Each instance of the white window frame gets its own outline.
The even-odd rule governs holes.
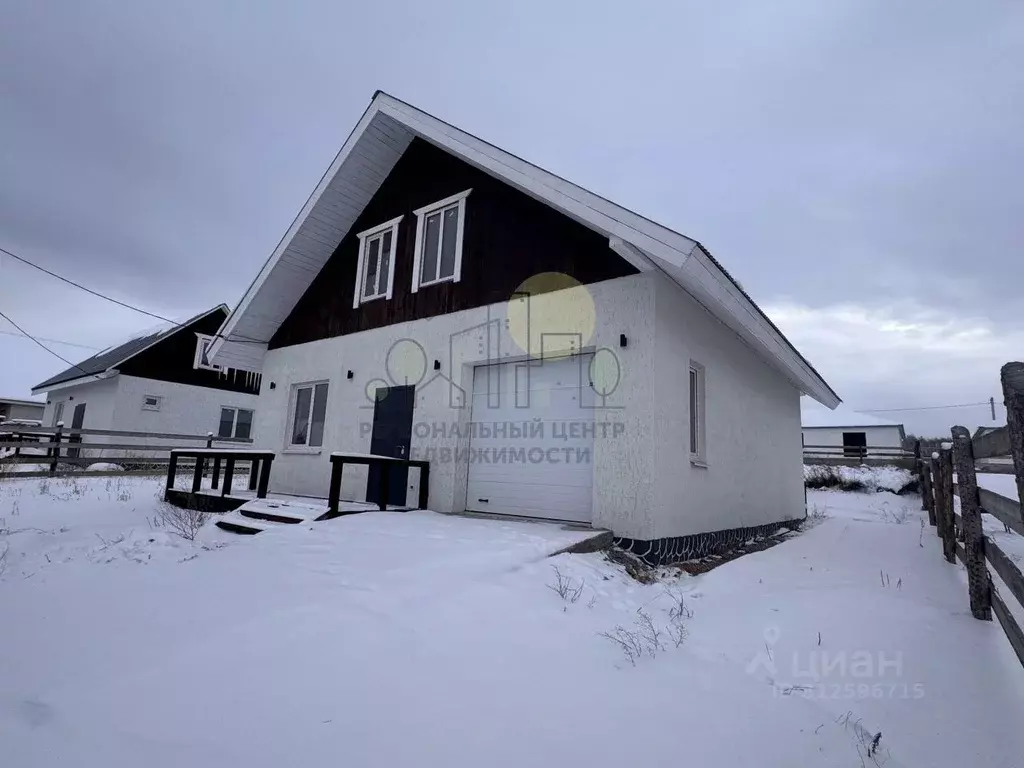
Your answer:
[[[692,360],[689,364],[687,404],[689,414],[687,439],[691,463],[700,466],[706,466],[706,375],[704,366]]]
[[[293,384],[290,391],[285,434],[285,445],[284,452],[289,453],[303,453],[318,454],[322,452],[322,441],[320,446],[311,446],[308,442],[312,427],[313,413],[315,409],[315,395],[316,387],[321,384],[327,384],[327,396],[328,401],[325,405],[325,433],[326,431],[326,422],[331,388],[329,379],[304,382]],[[309,413],[307,417],[307,443],[293,443],[294,425],[295,412],[297,407],[298,393],[302,389],[311,389]]]
[[[392,297],[399,224],[404,219],[404,214],[384,223],[357,234],[359,245],[359,252],[353,302],[353,308],[357,308],[360,304],[382,298],[389,301]],[[391,234],[391,241],[386,293],[365,296],[363,286],[366,263],[366,259],[371,242],[380,238],[383,245],[383,237],[389,230]]]
[[[143,397],[141,409],[151,411],[161,411],[163,396],[150,395],[147,394]],[[156,401],[151,405],[146,402],[150,400]]]
[[[52,421],[51,426],[55,427],[63,423],[63,413],[66,401],[62,400],[54,402],[54,408],[51,420]]]
[[[218,415],[217,438],[237,438],[238,415],[240,411],[244,410],[249,412],[253,415],[250,421],[250,434],[248,439],[252,439],[253,426],[255,422],[255,410],[251,408],[245,408],[238,406],[226,406],[222,405],[220,410],[231,410],[233,413],[230,434],[225,436],[220,436],[220,414]]]
[[[461,278],[462,255],[465,224],[466,197],[472,192],[471,188],[413,211],[417,218],[413,271],[412,293],[418,292],[419,288],[448,282],[459,282]],[[455,259],[453,275],[425,281],[421,280],[423,245],[425,234],[425,221],[428,216],[454,206],[458,205],[458,218],[455,248]],[[442,216],[438,239],[437,266],[440,271],[441,253],[441,244],[443,240],[443,227],[444,217]]]
[[[214,364],[204,364],[202,361],[202,354],[204,341],[212,345],[216,337],[210,335],[197,333],[197,342],[193,364],[195,369],[200,370],[221,371],[221,366]]]

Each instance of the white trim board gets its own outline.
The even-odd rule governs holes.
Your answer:
[[[692,239],[679,234],[459,129],[379,90],[334,160],[224,326],[211,351],[212,359],[224,366],[256,369],[264,348],[250,340],[268,342],[332,254],[413,138],[419,137],[609,238],[609,246],[641,271],[658,268],[742,336],[803,391],[831,409],[840,402],[837,395],[726,272]],[[694,269],[694,259],[703,269]]]

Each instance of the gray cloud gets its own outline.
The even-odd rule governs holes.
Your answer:
[[[912,322],[950,312],[1008,342],[996,354],[1014,355],[1024,266],[1019,212],[1024,201],[1017,175],[1024,162],[1024,5],[1007,3],[893,3],[876,0],[659,4],[414,2],[388,4],[65,2],[5,6],[0,35],[0,245],[163,314],[183,315],[220,301],[237,301],[377,88],[383,88],[549,169],[701,240],[765,307],[801,307],[803,328],[820,322],[863,336],[864,327],[836,321],[842,308],[854,307],[873,323]],[[947,402],[993,389],[989,370],[962,384],[942,372],[956,354],[936,342],[872,360],[846,354],[841,342],[810,341],[806,352],[853,405],[915,404],[926,398]],[[91,343],[97,327],[81,328],[46,309],[46,283],[30,282],[17,291],[18,311],[37,333]],[[83,299],[89,314],[132,329],[150,321]],[[6,372],[0,390],[23,390],[26,383]],[[934,391],[905,385],[910,376],[926,381]],[[22,342],[0,336],[0,351]]]

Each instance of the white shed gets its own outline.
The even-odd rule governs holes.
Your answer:
[[[903,424],[855,411],[843,404],[832,411],[803,397],[801,405],[801,414],[803,441],[805,452],[842,456],[892,456],[892,451],[901,448],[905,432]]]

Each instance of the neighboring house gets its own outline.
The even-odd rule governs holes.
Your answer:
[[[1004,428],[1005,427],[999,427],[979,426],[976,430],[972,436],[972,440],[977,439],[986,435]]]
[[[256,447],[277,451],[270,484],[273,491],[324,497],[328,493],[330,451],[368,452],[430,459],[430,508],[577,521],[613,530],[621,543],[657,562],[717,540],[700,534],[727,530],[718,541],[804,516],[799,394],[803,392],[832,408],[840,399],[712,256],[696,242],[509,154],[379,91],[315,190],[222,329],[211,354],[218,364],[262,371],[265,381],[256,414]],[[376,486],[353,468],[342,483],[343,498],[376,497]],[[416,487],[416,471],[398,479],[390,498]]]
[[[0,422],[7,421],[38,421],[43,419],[45,403],[41,401],[7,398],[0,398]]]
[[[208,358],[209,347],[229,310],[222,304],[178,325],[167,323],[103,351],[33,387],[33,394],[46,393],[44,426],[54,426],[62,422],[65,427],[185,435],[204,435],[211,431],[217,436],[251,437],[261,378],[258,373],[214,366]],[[134,441],[121,437],[87,436],[86,442],[126,443]],[[144,440],[148,444],[172,444],[174,440]],[[105,451],[94,455],[120,455],[118,451]]]
[[[845,406],[830,410],[808,403],[803,409],[802,422],[804,444],[809,452],[818,450],[822,453],[849,456],[869,457],[882,454],[891,457],[893,450],[901,448],[905,434],[904,425],[867,414],[854,411]],[[881,451],[871,449],[887,449]]]

